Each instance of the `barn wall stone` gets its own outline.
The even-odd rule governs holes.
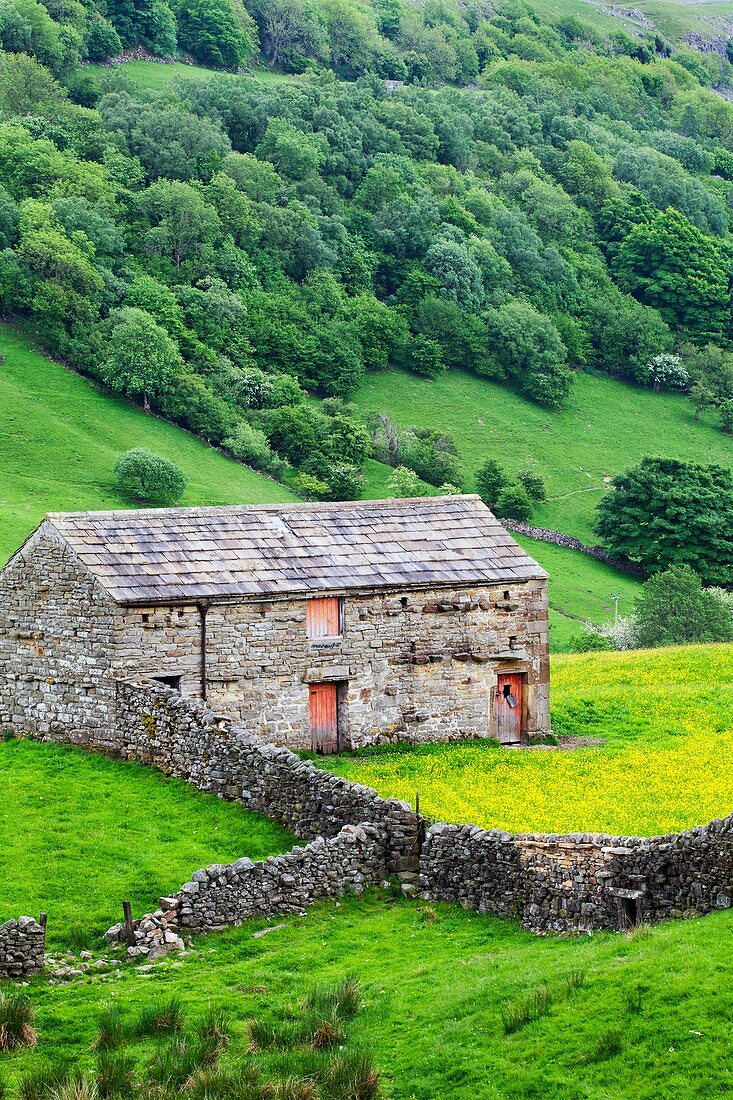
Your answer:
[[[615,837],[600,834],[552,835],[517,835],[465,825],[436,824],[429,829],[421,852],[419,890],[426,899],[454,901],[481,912],[520,919],[525,927],[536,930],[579,931],[607,928],[622,929],[634,923],[696,916],[730,907],[733,902],[733,816],[678,834],[648,838]]]
[[[40,733],[60,732],[82,743],[108,726],[114,703],[114,685],[111,670],[110,640],[113,630],[115,609],[103,591],[49,524],[43,524],[0,574],[0,728],[18,732],[31,729]]]
[[[183,696],[207,698],[213,708],[267,741],[296,749],[310,749],[309,683],[325,680],[339,683],[341,745],[354,748],[385,741],[424,742],[495,736],[493,701],[497,673],[511,670],[526,673],[526,737],[549,733],[549,688],[547,588],[544,579],[479,587],[442,587],[401,592],[380,590],[344,594],[344,631],[340,639],[315,641],[306,636],[306,599],[240,600],[225,604],[125,608],[113,602],[49,522],[45,522],[0,574],[0,727],[46,734],[64,730],[79,744],[113,732],[119,720],[115,708],[117,679],[131,677],[177,676]]]
[[[350,594],[344,596],[344,632],[340,640],[310,641],[306,633],[306,600],[244,601],[229,605],[213,605],[206,610],[206,696],[211,706],[267,741],[297,749],[311,748],[308,696],[308,683],[329,680],[341,683],[340,718],[345,747],[356,748],[383,741],[444,741],[493,735],[493,696],[498,670],[516,669],[527,673],[527,736],[540,736],[549,731],[549,683],[546,582],[539,580],[506,586]],[[123,610],[113,657],[114,666],[122,676],[180,675],[184,695],[201,695],[201,608],[190,605],[181,608],[143,607]]]
[[[43,969],[45,961],[45,929],[31,917],[22,916],[18,919],[10,920],[0,925],[0,980],[21,980]]]

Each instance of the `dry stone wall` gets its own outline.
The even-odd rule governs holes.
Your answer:
[[[10,920],[0,925],[0,979],[21,980],[43,969],[45,958],[45,930],[34,918],[22,916],[18,919]]]
[[[508,530],[514,533],[518,533],[556,546],[572,549],[592,557],[621,571],[636,576],[643,577],[647,574],[641,565],[626,558],[610,554],[604,547],[598,546],[589,547],[576,538],[548,529],[537,527],[524,522],[505,518],[501,520],[503,526]]]
[[[413,868],[418,858],[420,819],[407,804],[393,799],[383,799],[372,789],[332,775],[303,760],[289,750],[264,743],[258,737],[232,727],[227,719],[216,715],[200,700],[186,698],[162,685],[124,681],[119,683],[117,703],[119,722],[114,739],[107,737],[96,747],[154,767],[188,781],[200,789],[233,799],[284,824],[301,840],[337,836],[344,826],[366,821],[385,830],[386,860],[390,872]]]
[[[337,836],[329,839],[317,838],[305,847],[295,847],[290,852],[255,863],[247,858],[228,865],[215,865],[197,872],[172,898],[161,899],[161,904],[169,904],[179,930],[199,933],[242,922],[257,916],[284,913],[301,913],[316,901],[328,897],[341,896],[348,892],[361,893],[366,885],[382,883],[388,874],[385,831],[370,824],[346,825]]]
[[[525,927],[536,930],[583,931],[605,928],[621,929],[638,922],[693,917],[733,905],[733,815],[702,827],[675,834],[650,838],[615,837],[603,835],[517,835],[465,825],[436,824],[429,829],[420,859],[419,892],[428,899],[454,901],[481,912],[520,919]]]

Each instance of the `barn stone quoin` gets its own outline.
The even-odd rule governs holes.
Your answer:
[[[512,746],[549,732],[549,684],[546,574],[520,547],[475,495],[404,500],[49,514],[0,574],[0,728],[97,744],[115,729],[120,682],[145,677],[204,701],[233,724],[277,745],[325,753],[392,740],[415,742],[491,737]]]

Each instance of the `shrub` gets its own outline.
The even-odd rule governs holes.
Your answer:
[[[509,480],[500,464],[496,460],[490,459],[477,471],[475,479],[477,491],[484,503],[491,509],[495,509],[497,499],[502,490],[508,486]]]
[[[293,489],[298,495],[307,500],[316,500],[323,499],[329,494],[329,486],[325,480],[314,475],[302,472],[300,472],[293,477],[291,483]]]
[[[34,1046],[37,1040],[37,1034],[33,1026],[35,1015],[33,1005],[25,993],[18,991],[12,991],[7,993],[0,992],[0,1051],[10,1051],[26,1046]]]
[[[348,463],[333,463],[328,467],[326,475],[327,491],[324,498],[333,501],[357,500],[361,495],[364,482],[364,473],[360,468]]]
[[[536,503],[541,503],[547,500],[546,488],[543,478],[537,473],[529,469],[524,469],[517,474],[517,481],[525,490],[532,501]]]
[[[712,590],[703,589],[698,575],[689,566],[674,566],[650,578],[644,585],[641,594],[635,602],[638,644],[643,647],[654,647],[667,645],[733,641],[733,617],[729,605]]]
[[[178,500],[184,492],[187,482],[181,470],[166,458],[138,447],[123,454],[115,465],[114,472],[118,486],[134,499],[148,503],[171,504]]]
[[[569,642],[570,651],[574,653],[580,653],[611,650],[615,648],[610,640],[595,629],[587,628],[577,634],[572,636]]]
[[[532,514],[532,502],[526,490],[520,485],[510,485],[500,491],[496,501],[496,512],[502,518],[507,518],[522,522],[528,522]]]
[[[451,495],[463,495],[463,490],[459,487],[450,483],[444,483],[438,487],[438,494],[442,496]]]
[[[240,421],[232,434],[225,439],[223,444],[237,459],[257,469],[268,470],[276,460],[265,433],[244,421]]]
[[[417,475],[411,470],[404,466],[400,466],[395,469],[388,482],[388,490],[390,498],[407,498],[420,497],[423,493],[423,488]]]
[[[654,391],[657,392],[663,388],[683,391],[687,389],[690,381],[688,373],[682,364],[679,356],[666,353],[662,353],[650,359],[648,365],[649,377],[652,383]]]

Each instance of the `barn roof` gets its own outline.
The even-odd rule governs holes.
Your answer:
[[[537,563],[522,550],[477,496],[454,496],[417,499],[306,504],[157,509],[48,514],[48,520],[117,603],[125,605],[337,592],[369,588],[406,588],[477,583],[509,583],[547,576]]]

